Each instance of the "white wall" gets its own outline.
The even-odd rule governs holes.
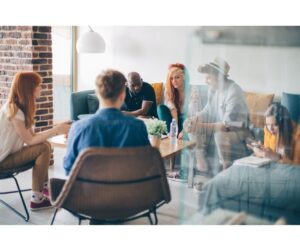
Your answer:
[[[105,39],[107,48],[105,54],[78,54],[78,90],[84,90],[94,88],[95,77],[104,69],[111,68],[117,69],[126,74],[130,71],[138,71],[145,81],[151,82],[160,81],[165,81],[166,77],[167,68],[169,64],[178,62],[183,63],[188,67],[190,75],[191,84],[196,84],[203,83],[203,76],[197,72],[198,65],[209,62],[216,56],[220,56],[227,60],[231,66],[230,75],[244,90],[267,93],[273,93],[280,95],[282,91],[293,93],[300,93],[300,47],[268,47],[233,45],[209,45],[201,43],[195,32],[197,28],[192,26],[186,27],[149,27],[145,26],[137,27],[114,26],[110,27],[93,27],[93,29],[101,34]],[[78,27],[79,35],[88,30],[88,27]]]

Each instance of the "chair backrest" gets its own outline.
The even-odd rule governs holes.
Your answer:
[[[281,104],[287,108],[290,114],[292,120],[297,123],[300,124],[300,94],[292,94],[283,92],[282,95]]]
[[[71,111],[71,119],[74,120],[78,120],[78,115],[84,114],[88,114],[89,113],[88,100],[88,94],[94,94],[95,92],[95,90],[87,90],[85,91],[81,91],[72,93],[71,96],[71,107],[70,105]]]
[[[252,93],[254,92],[244,92],[245,97],[246,101],[249,111],[250,122],[252,123],[255,128],[263,128],[265,123],[265,117],[264,115],[266,111],[270,105],[273,101],[274,98],[274,94]]]
[[[61,207],[74,212],[90,216],[95,219],[106,220],[124,219],[149,209],[162,202],[169,202],[171,198],[169,187],[166,177],[163,162],[159,150],[150,146],[145,147],[127,148],[90,148],[81,153],[75,163],[72,171],[60,194],[54,204],[57,207]]]
[[[163,103],[164,96],[163,98],[164,93],[164,89],[163,82],[159,82],[155,83],[151,83],[151,85],[153,88],[155,92],[156,100],[156,104],[158,105],[162,103]]]

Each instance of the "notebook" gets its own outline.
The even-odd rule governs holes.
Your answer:
[[[267,165],[272,162],[272,160],[267,158],[262,158],[254,156],[248,156],[243,158],[235,160],[234,163],[234,164],[246,166],[255,167],[262,167],[266,165]]]

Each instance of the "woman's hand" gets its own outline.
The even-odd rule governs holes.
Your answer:
[[[253,151],[255,156],[260,157],[262,158],[266,156],[267,149],[265,149],[262,145],[258,145],[256,141],[255,144],[247,144],[247,147]]]
[[[261,148],[257,147],[254,147],[252,148],[255,155],[255,156],[263,158],[266,157],[266,149]]]
[[[55,130],[56,128],[56,134],[61,135],[59,134],[63,134],[67,135],[70,129],[72,122],[73,121],[66,121],[61,123],[60,123],[56,125]]]
[[[186,119],[183,124],[183,126],[184,130],[188,133],[194,133],[196,130],[197,117],[192,117],[187,119]]]
[[[183,130],[179,133],[177,138],[179,139],[183,139],[184,135],[184,130]]]

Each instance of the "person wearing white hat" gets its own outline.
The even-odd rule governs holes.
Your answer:
[[[249,112],[242,89],[232,80],[228,78],[230,67],[226,61],[218,57],[214,61],[198,67],[198,72],[205,74],[205,80],[208,87],[208,101],[203,110],[194,116],[187,119],[184,123],[184,128],[185,132],[189,133],[189,137],[197,142],[196,151],[197,169],[203,172],[210,171],[206,159],[208,146],[211,142],[211,139],[214,139],[219,157],[219,160],[224,170],[232,164],[234,158],[239,158],[246,155],[246,145],[243,140],[251,135],[248,129],[249,125]]]

